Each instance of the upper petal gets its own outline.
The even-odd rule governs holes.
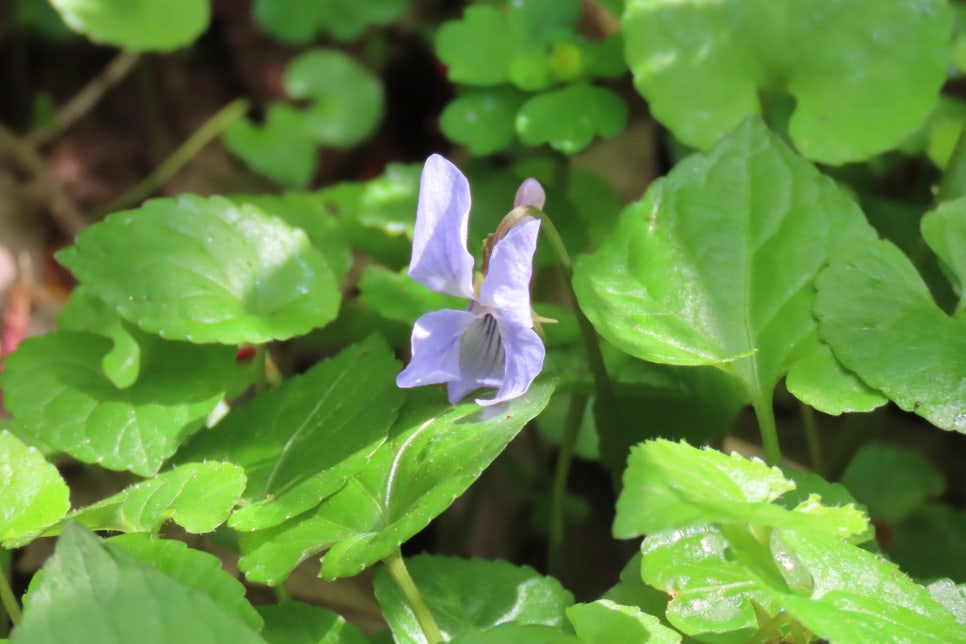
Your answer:
[[[534,329],[500,321],[500,333],[505,353],[505,371],[502,383],[494,398],[490,399],[476,399],[477,403],[484,407],[522,396],[542,369],[545,355],[545,347]]]
[[[519,187],[514,200],[514,208],[525,206],[531,206],[541,210],[543,209],[546,199],[545,193],[540,183],[535,178],[527,178]]]
[[[500,240],[494,246],[489,261],[488,270],[480,289],[480,302],[489,309],[494,310],[501,319],[511,320],[514,324],[528,328],[532,328],[532,318],[530,304],[530,281],[532,273],[532,261],[540,225],[540,219],[533,219],[514,227]]]
[[[477,316],[469,312],[445,309],[423,315],[415,322],[411,340],[412,358],[409,364],[396,378],[397,386],[404,388],[449,382],[460,378],[460,341],[465,330],[476,321]]]
[[[473,259],[466,247],[468,220],[471,204],[469,184],[464,175],[451,163],[440,155],[433,154],[428,158],[422,171],[409,276],[433,291],[457,297],[473,299]]]

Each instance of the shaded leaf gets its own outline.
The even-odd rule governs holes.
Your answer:
[[[406,560],[408,571],[445,638],[452,639],[465,632],[480,630],[507,623],[559,626],[564,622],[564,609],[573,603],[573,596],[553,578],[542,576],[529,567],[519,567],[506,562],[421,555]],[[374,580],[375,593],[396,642],[402,644],[423,644],[428,641],[402,592],[385,569],[381,567]]]
[[[573,625],[577,635],[581,640],[590,644],[609,644],[615,642],[645,642],[657,644],[674,644],[681,641],[681,634],[662,625],[659,619],[642,612],[639,608],[620,605],[605,599],[591,603],[577,604],[567,609],[567,616]]]
[[[919,452],[892,445],[869,444],[862,447],[849,464],[841,478],[841,482],[855,497],[867,507],[872,518],[893,522],[900,521],[924,503],[927,498],[941,494],[945,487],[944,478],[941,471]]]
[[[223,138],[226,147],[255,171],[283,185],[304,188],[309,184],[317,169],[317,146],[311,135],[309,125],[303,113],[290,105],[282,103],[273,103],[268,107],[264,121],[260,124],[244,119],[235,121],[224,131]]]
[[[261,635],[268,644],[363,644],[367,641],[358,628],[333,611],[321,607],[290,601],[279,604],[258,606],[258,610],[266,623]]]
[[[370,0],[361,3],[354,0],[255,0],[254,14],[260,25],[275,37],[293,44],[308,44],[318,32],[324,31],[339,40],[351,40],[361,36],[369,27],[391,23],[400,15],[407,5],[406,0]]]

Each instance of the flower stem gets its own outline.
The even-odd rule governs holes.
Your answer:
[[[403,593],[407,603],[414,614],[429,644],[436,644],[444,641],[438,626],[409,574],[402,557],[400,549],[398,548],[383,561],[388,571],[397,585]]]
[[[560,553],[564,537],[565,527],[564,510],[568,475],[588,400],[587,394],[575,391],[571,396],[557,460],[551,500],[548,554],[548,572],[552,575],[556,575],[560,561]]]
[[[232,123],[243,116],[248,108],[248,102],[243,99],[237,99],[220,110],[200,127],[177,149],[148,176],[138,184],[107,204],[98,207],[92,217],[99,218],[111,213],[142,202],[176,173],[212,140],[220,134]]]
[[[544,213],[534,209],[534,214],[542,220],[541,229],[547,237],[565,273],[567,287],[586,351],[589,365],[594,380],[596,397],[593,408],[595,421],[600,443],[600,450],[603,463],[610,473],[615,491],[619,493],[621,486],[621,476],[625,464],[628,448],[622,432],[612,388],[595,329],[589,320],[582,312],[573,285],[573,264],[559,233],[549,217]]]
[[[14,626],[18,625],[21,619],[22,615],[20,607],[9,583],[7,577],[5,568],[0,565],[0,601],[9,616],[11,621]]]

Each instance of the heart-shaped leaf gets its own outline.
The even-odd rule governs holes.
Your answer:
[[[286,93],[294,99],[309,99],[312,103],[301,113],[305,127],[317,143],[345,147],[356,145],[371,134],[381,119],[383,110],[383,90],[380,81],[356,60],[337,50],[314,50],[302,54],[293,60],[286,69],[283,81]]]
[[[440,116],[440,126],[445,135],[454,142],[465,145],[474,156],[485,156],[502,150],[509,146],[516,138],[515,117],[524,99],[520,93],[509,89],[487,89],[462,95],[448,104]]]
[[[133,3],[128,0],[51,0],[52,5],[71,28],[86,35],[94,42],[137,51],[169,51],[189,45],[207,29],[210,18],[210,8],[208,0],[139,0]]]
[[[407,560],[405,565],[445,638],[449,640],[462,633],[476,629],[483,630],[503,623],[561,625],[564,621],[564,610],[573,603],[573,596],[554,578],[542,576],[529,567],[518,567],[503,561],[470,560],[420,555]],[[428,642],[408,602],[385,568],[380,568],[373,582],[376,596],[398,644],[424,644]],[[452,583],[457,578],[460,584]]]
[[[236,368],[234,348],[214,345],[203,346],[167,341],[141,333],[141,368],[137,382],[120,390],[109,380],[101,365],[113,345],[107,338],[89,333],[58,331],[24,341],[5,361],[6,367],[1,380],[8,409],[21,424],[25,435],[34,436],[43,443],[83,461],[118,470],[128,470],[143,476],[152,476],[183,441],[202,425],[206,416],[218,404],[233,381]]]
[[[237,614],[224,608],[205,593],[182,584],[150,565],[139,561],[122,547],[104,542],[80,525],[73,523],[66,527],[52,555],[41,570],[42,577],[26,596],[23,619],[10,636],[11,644],[26,644],[38,642],[86,642],[162,644],[173,642],[232,642],[236,644],[256,644],[262,640]]]
[[[966,308],[951,318],[935,304],[927,287],[913,265],[898,248],[886,241],[875,241],[859,245],[835,259],[819,277],[815,312],[820,321],[820,336],[829,344],[839,361],[856,373],[869,385],[883,392],[903,409],[917,413],[942,429],[966,432],[966,398],[962,395],[966,376]]]
[[[223,138],[226,147],[255,171],[283,185],[301,188],[307,187],[316,171],[318,151],[305,115],[293,106],[283,103],[273,103],[268,107],[263,124],[258,124],[245,119],[235,121],[224,131]]]
[[[0,430],[0,542],[7,543],[37,532],[59,520],[70,509],[69,490],[55,466],[48,462],[37,450],[22,443],[16,436],[5,430]]]
[[[769,400],[774,386],[790,367],[820,351],[812,309],[814,298],[813,280],[831,256],[875,235],[857,206],[844,195],[832,181],[786,147],[756,119],[750,119],[708,153],[688,157],[665,178],[651,185],[643,199],[625,210],[611,239],[592,255],[581,257],[576,261],[574,284],[583,310],[605,338],[630,354],[651,361],[684,365],[714,364],[743,383],[747,391]]]
[[[247,531],[272,527],[317,505],[325,497],[339,489],[348,477],[359,471],[384,441],[402,403],[402,394],[393,381],[401,367],[383,340],[374,336],[364,343],[345,349],[336,357],[319,364],[303,375],[289,380],[282,386],[233,411],[214,428],[197,436],[178,456],[180,462],[228,460],[244,468],[248,478],[245,496],[246,505],[232,516],[231,527]]]
[[[538,380],[523,397],[493,407],[481,408],[472,401],[452,406],[441,404],[439,391],[412,390],[387,442],[375,452],[364,469],[349,480],[341,490],[324,500],[318,507],[279,526],[241,537],[244,555],[239,565],[249,579],[274,585],[280,582],[301,562],[327,549],[320,574],[327,579],[355,575],[367,566],[382,559],[423,528],[463,493],[527,423],[547,405],[554,384]]]
[[[58,254],[58,259],[98,296],[126,318],[146,330],[169,339],[235,344],[246,343],[258,344],[303,334],[332,320],[337,313],[340,296],[325,258],[312,247],[305,233],[247,204],[238,206],[220,197],[202,198],[188,195],[175,199],[152,199],[136,210],[117,213],[80,234],[74,245]],[[137,270],[118,270],[118,265],[137,266]]]
[[[436,33],[435,48],[440,60],[447,65],[448,76],[452,82],[483,86],[498,85],[508,80],[508,70],[514,56],[515,42],[506,17],[496,6],[474,5],[466,9],[462,19],[445,23]]]
[[[860,160],[896,146],[921,123],[936,103],[945,75],[952,15],[945,0],[890,3],[886,11],[879,0],[814,0],[804,3],[787,0],[726,0],[719,2],[680,2],[676,0],[628,0],[622,23],[628,63],[634,74],[637,89],[648,101],[652,113],[686,144],[706,149],[750,114],[770,111],[786,92],[795,99],[788,131],[796,147],[807,157],[831,164]]]

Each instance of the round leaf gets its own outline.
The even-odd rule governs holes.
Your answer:
[[[538,95],[523,105],[516,117],[516,128],[522,142],[531,146],[547,143],[553,148],[567,154],[574,154],[588,145],[595,136],[608,137],[616,135],[623,130],[627,117],[627,107],[617,95],[605,89],[585,84],[576,84],[563,89]]]
[[[71,28],[86,35],[94,42],[137,51],[169,51],[190,45],[207,29],[210,18],[209,0],[50,0],[52,4]]]
[[[306,117],[292,106],[280,103],[269,105],[264,123],[259,125],[244,119],[233,122],[223,134],[223,139],[227,148],[255,171],[285,185],[304,188],[309,184],[316,171],[317,163],[317,147],[312,138]]]
[[[514,56],[515,42],[506,17],[498,8],[484,5],[474,5],[467,8],[462,19],[445,23],[436,33],[435,46],[437,54],[442,62],[448,66],[448,75],[451,81],[472,85],[488,86],[501,84],[508,79],[508,71]]]
[[[231,344],[257,344],[304,334],[333,320],[339,307],[339,295],[333,275],[322,255],[312,247],[305,234],[245,203],[239,206],[219,197],[185,197],[147,201],[140,209],[115,214],[78,235],[75,244],[57,256],[94,293],[143,329],[170,339]],[[136,266],[138,270],[119,270],[119,266]]]
[[[952,16],[946,0],[900,0],[883,5],[882,0],[811,0],[726,0],[719,2],[681,2],[677,0],[628,0],[622,23],[628,61],[638,90],[647,100],[654,115],[688,145],[706,149],[750,114],[768,109],[768,98],[790,93],[796,102],[789,126],[790,138],[804,155],[830,164],[864,159],[897,145],[927,117],[946,78],[946,64]]]
[[[516,136],[515,118],[523,99],[519,93],[509,90],[485,90],[463,95],[449,103],[440,115],[440,126],[446,136],[453,141],[467,146],[474,156],[484,156],[504,149],[512,143]]]
[[[315,50],[300,55],[291,62],[285,71],[284,84],[287,94],[296,99],[310,99],[311,103],[302,116],[305,128],[318,143],[346,147],[359,143],[371,134],[381,119],[383,106],[383,90],[379,79],[352,58],[337,50]]]

